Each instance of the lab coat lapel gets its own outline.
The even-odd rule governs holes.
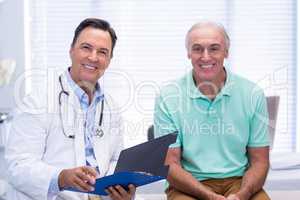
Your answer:
[[[109,163],[109,158],[110,154],[109,147],[109,123],[107,123],[109,119],[109,116],[107,116],[107,109],[108,105],[104,102],[104,107],[102,125],[102,129],[104,133],[102,137],[96,136],[94,136],[93,145],[95,155],[99,169],[101,178],[104,174],[105,176],[108,169]],[[95,125],[96,129],[98,128],[101,111],[101,102],[99,102],[97,106],[95,120]]]
[[[64,74],[62,79],[63,85],[65,89],[69,94],[68,98],[65,98],[64,107],[66,107],[67,108],[68,118],[71,119],[71,126],[67,126],[67,130],[65,131],[71,131],[75,136],[75,144],[74,148],[76,161],[76,166],[81,166],[86,165],[85,158],[85,154],[84,133],[84,126],[83,124],[85,120],[84,115],[80,106],[80,103],[77,96],[76,96],[74,92],[68,83],[66,75]]]
[[[82,166],[86,165],[85,148],[84,128],[84,123],[86,119],[85,118],[84,114],[81,109],[79,101],[76,95],[72,92],[72,99],[73,99],[76,110],[76,117],[75,122],[76,126],[75,133],[75,146],[76,164],[78,166]]]

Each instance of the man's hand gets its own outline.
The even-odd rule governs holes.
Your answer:
[[[247,200],[251,197],[248,195],[247,196],[247,192],[244,192],[240,191],[234,194],[230,194],[227,198],[227,200]]]
[[[210,200],[227,200],[226,197],[223,196],[215,193],[214,192],[213,196],[210,197]]]
[[[241,197],[239,197],[235,194],[230,194],[227,198],[227,200],[243,200],[239,198]]]
[[[60,172],[58,180],[59,188],[61,189],[67,187],[73,187],[79,190],[86,192],[93,191],[94,189],[92,185],[94,186],[97,175],[97,173],[95,169],[91,167],[87,166],[81,166],[83,167],[78,167],[70,169],[65,169]]]
[[[129,191],[127,191],[122,187],[119,185],[117,185],[113,187],[109,187],[109,188],[105,190],[109,195],[112,200],[132,200],[135,194],[136,188],[134,185],[131,184],[127,187],[129,187]]]

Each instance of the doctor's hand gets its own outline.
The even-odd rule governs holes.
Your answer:
[[[129,191],[126,191],[122,186],[118,185],[111,187],[105,190],[109,195],[112,200],[130,200],[134,199],[135,191],[136,191],[136,187],[133,185],[131,184],[127,187],[129,187]]]
[[[78,167],[70,169],[65,169],[60,172],[58,179],[58,184],[60,189],[62,189],[66,187],[73,187],[79,190],[86,192],[93,191],[94,189],[93,185],[95,184],[95,181],[98,174],[97,173],[95,169],[89,166],[80,166],[82,167]]]

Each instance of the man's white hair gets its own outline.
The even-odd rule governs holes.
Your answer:
[[[200,21],[193,25],[189,30],[186,35],[185,41],[185,45],[188,50],[189,36],[189,35],[193,30],[202,28],[206,26],[209,26],[214,27],[220,30],[224,37],[225,45],[226,50],[228,51],[230,46],[230,39],[223,25],[222,24],[211,21]]]

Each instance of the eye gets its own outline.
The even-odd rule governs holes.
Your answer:
[[[101,54],[107,54],[107,52],[105,51],[100,51]]]
[[[91,49],[91,47],[87,45],[83,45],[79,48],[85,51],[90,51]]]
[[[194,46],[193,48],[192,46],[192,51],[195,52],[202,52],[203,50],[204,49],[199,46]]]
[[[213,47],[209,49],[212,51],[218,51],[220,49],[217,47]]]
[[[98,56],[99,55],[106,57],[108,56],[108,51],[104,50],[99,50],[98,52]]]
[[[217,46],[213,46],[209,48],[209,51],[212,52],[216,52],[220,51],[221,47]]]

